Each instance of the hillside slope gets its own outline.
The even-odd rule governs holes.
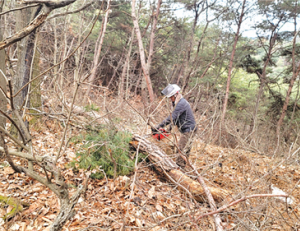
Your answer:
[[[300,165],[291,165],[288,160],[273,159],[259,154],[244,151],[240,149],[227,149],[216,146],[208,145],[197,139],[194,144],[190,159],[192,163],[206,180],[207,184],[222,188],[233,192],[232,200],[255,194],[272,194],[282,190],[292,196],[286,201],[281,198],[271,198],[259,197],[242,202],[222,212],[221,216],[226,230],[297,230],[300,226],[300,213],[299,209],[300,191]],[[81,198],[76,207],[77,213],[72,221],[67,223],[64,230],[79,230],[83,228],[87,230],[207,230],[214,230],[214,222],[210,216],[200,219],[196,218],[210,211],[209,204],[199,203],[192,198],[178,190],[177,186],[160,177],[151,167],[152,163],[141,161],[135,175],[121,176],[116,179],[90,180],[85,198]],[[6,164],[0,166],[0,189],[1,195],[14,197],[31,205],[7,223],[2,225],[1,230],[46,230],[54,219],[59,207],[57,198],[51,191],[41,184],[22,174],[16,173]],[[53,155],[59,146],[63,131],[60,125],[48,121],[48,125],[32,131],[34,147],[38,147],[41,155]],[[74,157],[80,145],[70,143],[59,163],[59,167],[63,169],[64,176],[72,192],[75,192],[77,185],[82,182],[84,171],[75,172],[67,165]],[[13,208],[9,206],[0,208],[0,217]],[[222,201],[217,207],[223,206]],[[165,142],[158,145],[165,146]],[[124,125],[123,129],[129,126]]]

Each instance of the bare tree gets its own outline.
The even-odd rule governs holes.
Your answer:
[[[297,16],[299,16],[295,13],[294,14],[294,36],[292,48],[292,77],[290,80],[289,86],[287,91],[285,100],[283,105],[281,114],[279,119],[277,123],[276,133],[277,137],[277,144],[279,144],[280,138],[280,132],[283,121],[286,115],[287,109],[294,84],[299,73],[300,69],[300,64],[299,64],[297,69],[296,64],[296,39],[298,35],[297,26]],[[296,6],[294,8],[294,12],[298,12],[297,11],[298,7],[298,2],[296,2]]]
[[[52,225],[50,230],[54,231],[57,230],[61,230],[65,223],[75,215],[74,207],[82,193],[85,192],[87,184],[87,178],[85,184],[79,187],[78,191],[70,198],[68,188],[59,168],[55,166],[56,161],[48,156],[42,156],[35,152],[31,142],[31,137],[18,111],[14,106],[14,99],[11,95],[10,100],[10,106],[14,114],[18,121],[18,123],[4,112],[0,109],[0,113],[10,120],[12,124],[14,124],[22,137],[22,141],[19,141],[12,136],[4,129],[0,127],[0,136],[1,142],[0,151],[11,166],[16,172],[24,172],[28,176],[40,182],[53,191],[57,196],[60,201],[60,211]],[[20,152],[8,149],[4,136],[12,140],[18,146],[24,149],[25,152]],[[28,161],[28,168],[24,165],[18,164],[13,160],[12,156],[16,156]],[[11,85],[10,83],[10,92],[12,92]]]
[[[183,81],[182,87],[183,91],[187,88],[190,76],[191,75],[187,75],[185,78],[185,71],[190,61],[193,48],[194,44],[194,40],[197,23],[201,13],[208,9],[207,2],[208,1],[198,1],[200,2],[194,1],[192,5],[193,6],[194,16],[194,20],[193,25],[191,29],[190,36],[189,35],[190,38],[185,56],[184,60],[182,65],[183,65],[179,74],[177,82],[179,82],[180,78],[184,78]]]
[[[41,4],[42,8],[36,17],[26,26],[18,31],[13,35],[7,38],[2,41],[0,41],[0,50],[1,50],[22,39],[30,34],[37,28],[41,26],[45,21],[50,13],[55,9],[59,8],[64,7],[75,2],[77,0],[64,0],[58,1],[44,0],[46,1],[40,0],[36,0],[28,1],[24,0],[23,3],[24,4],[28,5],[33,4],[31,5],[36,6],[36,4]]]
[[[226,113],[228,101],[230,89],[231,76],[233,67],[233,63],[236,50],[237,43],[240,35],[241,25],[242,24],[246,5],[246,0],[243,0],[243,2],[241,8],[241,13],[240,13],[238,22],[237,27],[237,32],[236,32],[232,50],[230,59],[228,67],[228,75],[227,79],[226,92],[223,104],[222,114],[221,119],[221,126],[224,122],[224,121]]]
[[[99,60],[101,52],[105,34],[107,26],[108,18],[110,11],[110,7],[111,1],[109,0],[107,2],[107,6],[103,20],[101,30],[98,37],[97,41],[95,45],[95,49],[93,62],[93,66],[91,71],[91,75],[90,75],[88,88],[85,97],[85,102],[88,97],[90,92],[91,86],[92,83],[93,85],[93,82],[96,76],[96,72],[99,65]],[[100,9],[101,10],[102,8],[102,4]],[[103,4],[104,0],[102,3]]]
[[[133,29],[131,34],[131,38],[130,36],[127,46],[129,46],[125,61],[124,65],[123,66],[121,75],[120,79],[119,94],[119,95],[122,99],[124,95],[124,87],[126,72],[128,75],[127,70],[129,69],[130,55],[131,57],[132,47],[132,42],[134,38],[134,29]],[[128,90],[126,86],[126,88],[126,100],[127,98],[127,92]],[[127,82],[126,85],[127,86],[128,81],[125,82]]]
[[[7,89],[6,86],[7,84],[5,75],[6,71],[5,62],[5,52],[4,50],[0,50],[0,60],[2,60],[0,63],[0,110],[5,110],[7,102],[6,99],[6,93]],[[2,115],[0,115],[0,127],[5,127],[6,118]],[[5,27],[4,29],[5,24],[3,23],[1,23],[0,28],[0,42],[3,38],[3,34]],[[0,13],[1,13],[3,8],[4,2],[4,0],[2,1],[0,1]],[[0,21],[2,20],[0,14]]]
[[[253,134],[255,130],[258,111],[261,98],[263,97],[264,89],[268,84],[267,71],[268,66],[272,63],[272,57],[276,50],[276,42],[278,38],[278,31],[281,27],[281,23],[284,23],[285,17],[284,19],[283,14],[281,14],[278,19],[277,23],[275,24],[274,24],[268,20],[268,24],[266,24],[266,26],[270,31],[269,39],[265,45],[265,40],[263,36],[258,36],[260,43],[263,48],[265,53],[265,57],[263,65],[263,67],[259,69],[256,73],[259,79],[259,87],[258,91],[254,110],[250,125],[249,135]],[[265,27],[265,25],[262,26]]]
[[[60,155],[60,149],[55,160],[48,156],[41,156],[32,145],[32,138],[29,131],[20,114],[20,110],[24,105],[20,101],[16,102],[16,98],[23,90],[25,97],[28,92],[26,88],[37,78],[43,75],[37,75],[34,79],[29,80],[32,70],[34,53],[36,45],[35,30],[38,28],[33,26],[29,31],[29,26],[22,27],[20,22],[20,32],[5,40],[0,44],[8,44],[4,41],[8,41],[10,45],[21,40],[24,46],[18,55],[19,61],[25,63],[25,67],[22,75],[26,81],[22,81],[17,93],[13,91],[12,82],[8,80],[10,95],[6,96],[6,79],[2,87],[2,81],[1,86],[0,95],[6,97],[2,98],[5,102],[1,105],[0,112],[1,116],[10,121],[11,124],[15,126],[17,132],[21,139],[21,141],[17,139],[0,125],[0,156],[5,158],[13,169],[17,172],[23,172],[28,176],[38,181],[47,187],[56,194],[60,202],[60,210],[52,225],[50,230],[61,230],[65,223],[75,215],[75,206],[80,196],[85,192],[87,184],[88,177],[83,185],[79,186],[77,191],[71,198],[69,195],[69,190],[60,169],[56,166],[56,162]],[[42,14],[43,9],[54,9],[71,3],[75,1],[34,1],[24,1],[25,4],[37,3],[41,4],[35,9],[36,19]],[[12,141],[16,146],[21,148],[23,152],[8,149],[7,144],[7,140]],[[21,12],[21,16],[24,17],[25,24],[31,15],[30,10],[25,12]],[[27,160],[28,165],[15,162],[13,156]],[[8,115],[6,107],[9,102],[13,116]],[[74,99],[75,99],[80,80],[77,80],[77,87],[74,93]],[[68,117],[70,118],[72,111],[72,106]],[[6,45],[1,47],[3,53]],[[4,75],[0,75],[1,82]],[[29,9],[25,7],[20,10]],[[27,35],[28,40],[24,39]],[[95,21],[92,28],[95,26]],[[65,143],[63,139],[62,144]]]
[[[147,61],[146,62],[144,47],[141,34],[140,28],[138,22],[138,18],[136,17],[135,8],[135,0],[133,0],[132,3],[132,18],[136,35],[138,42],[140,57],[142,68],[147,86],[149,94],[150,99],[150,103],[154,101],[154,95],[151,81],[150,76],[150,68],[153,54],[154,44],[155,33],[156,29],[157,21],[159,14],[161,4],[162,0],[158,0],[156,11],[153,21],[150,39],[149,53]]]

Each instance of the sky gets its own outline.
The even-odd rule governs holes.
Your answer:
[[[260,16],[256,15],[251,15],[250,13],[250,16],[246,17],[243,22],[242,24],[242,28],[241,32],[242,36],[247,37],[257,37],[255,29],[253,29],[253,26],[258,22],[262,21],[264,19]],[[193,12],[185,10],[184,5],[179,3],[173,5],[174,14],[178,17],[187,17],[191,18],[192,21],[194,17]],[[293,31],[294,27],[293,23],[286,23],[281,29],[280,31]],[[237,31],[237,27],[236,25],[232,25],[230,29],[230,30],[235,32]],[[202,21],[200,20],[205,21],[204,17],[203,19],[200,18],[199,22]],[[257,1],[255,0],[247,0],[250,1]],[[299,27],[298,30],[300,29]]]

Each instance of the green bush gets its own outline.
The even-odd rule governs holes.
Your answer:
[[[130,142],[132,136],[129,132],[123,131],[118,131],[115,129],[109,129],[109,127],[103,127],[103,126],[96,129],[91,130],[85,134],[74,138],[72,142],[82,143],[81,150],[76,153],[76,158],[71,162],[71,166],[76,169],[77,168],[86,169],[90,167],[94,171],[90,177],[100,179],[104,177],[104,173],[100,170],[104,170],[107,177],[112,178],[116,173],[116,176],[121,175],[126,175],[130,173],[134,168],[134,164],[135,160],[130,158],[129,142]]]

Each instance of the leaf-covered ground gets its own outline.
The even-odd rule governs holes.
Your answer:
[[[221,216],[226,230],[298,230],[300,226],[299,200],[300,196],[300,166],[290,162],[287,157],[284,161],[280,159],[269,158],[258,154],[236,149],[226,149],[215,146],[205,145],[199,138],[194,144],[191,157],[191,161],[205,179],[208,185],[212,184],[232,192],[232,200],[255,194],[289,193],[290,199],[257,197],[240,203],[222,212]],[[76,216],[66,224],[65,230],[109,230],[214,230],[213,218],[209,216],[201,219],[196,219],[201,215],[211,211],[208,204],[196,202],[187,195],[179,190],[177,186],[167,181],[153,170],[151,163],[143,162],[138,165],[136,173],[129,176],[121,176],[116,179],[90,180],[85,198],[82,197],[76,207]],[[47,230],[57,214],[59,207],[59,202],[54,194],[43,185],[22,174],[16,173],[8,165],[0,165],[0,195],[11,196],[29,204],[23,211],[6,223],[2,222],[0,230]],[[62,134],[60,127],[51,125],[37,131],[33,130],[33,144],[38,150],[40,154],[54,156],[59,147]],[[70,189],[71,194],[75,192],[77,186],[83,181],[84,170],[75,172],[67,165],[75,156],[75,151],[81,146],[70,143],[59,163]],[[12,209],[12,206],[2,206],[0,210],[1,217]]]

